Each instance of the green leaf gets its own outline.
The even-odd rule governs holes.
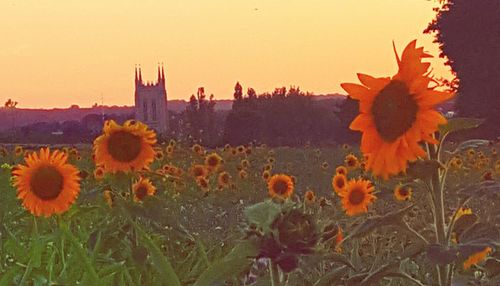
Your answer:
[[[458,253],[456,248],[450,248],[437,244],[430,244],[427,248],[427,257],[430,262],[437,265],[446,265],[451,263],[457,259],[458,257]]]
[[[270,200],[266,200],[268,201],[261,202],[246,208],[244,212],[246,217],[249,222],[255,224],[260,227],[266,232],[269,230],[272,223],[281,211],[280,206]]]
[[[137,224],[131,219],[131,222],[143,241],[151,256],[152,261],[155,268],[160,275],[161,280],[163,281],[164,285],[180,286],[181,285],[180,281],[168,259],[163,254],[158,246],[154,243],[146,232]]]
[[[473,148],[477,148],[481,146],[487,145],[491,142],[489,140],[477,139],[473,139],[462,142],[458,145],[456,149],[452,152],[447,152],[453,154],[454,154]]]
[[[439,131],[441,139],[442,141],[446,135],[459,131],[464,130],[476,128],[481,125],[484,121],[484,119],[470,118],[462,118],[456,117],[458,118],[454,118],[448,119],[448,120],[447,124],[439,126]]]
[[[320,279],[315,282],[314,286],[327,286],[334,285],[339,281],[340,281],[341,277],[345,275],[347,271],[347,267],[345,266],[341,266],[341,267],[334,269],[331,271],[322,276]]]
[[[352,237],[359,237],[364,236],[370,233],[375,229],[379,227],[393,225],[399,225],[402,221],[405,212],[406,212],[414,206],[413,204],[399,210],[394,211],[382,216],[375,216],[368,218],[362,223],[355,228],[344,240],[346,240]]]
[[[420,179],[425,181],[431,179],[438,169],[442,167],[441,163],[435,160],[417,160],[417,161],[410,163],[408,168],[406,172],[408,176],[414,179]]]
[[[207,269],[206,269],[196,281],[193,286],[217,285],[224,283],[225,280],[239,274],[252,263],[251,260],[258,255],[259,250],[255,242],[247,240],[239,243],[222,259],[214,263]]]

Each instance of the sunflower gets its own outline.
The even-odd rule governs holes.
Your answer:
[[[309,205],[313,204],[316,200],[316,196],[314,192],[312,190],[307,190],[304,196],[304,199],[305,203]]]
[[[467,208],[461,207],[462,208],[458,209],[456,214],[455,221],[456,221],[461,217],[465,215],[472,215],[473,213],[471,208]]]
[[[345,157],[344,162],[347,167],[351,169],[355,169],[358,165],[358,159],[353,153],[349,154]]]
[[[244,170],[240,170],[239,173],[240,180],[241,179],[246,179],[248,177],[248,173]]]
[[[6,148],[2,146],[0,148],[0,156],[4,157],[8,155],[8,152]]]
[[[203,155],[205,152],[202,146],[198,144],[194,144],[191,148],[193,152],[199,155]]]
[[[351,216],[366,212],[368,211],[367,207],[377,198],[372,194],[374,188],[370,181],[361,179],[351,179],[347,184],[346,189],[338,194],[342,197],[342,205],[347,214],[347,215]]]
[[[327,170],[329,167],[329,166],[328,162],[323,162],[321,165],[321,169],[323,170]]]
[[[155,159],[158,160],[162,160],[164,158],[164,154],[163,151],[159,150],[155,150]]]
[[[19,146],[15,146],[14,153],[16,156],[20,156],[24,154],[24,150],[23,147],[18,145]]]
[[[223,161],[221,157],[216,153],[215,152],[210,154],[205,157],[205,164],[207,168],[211,171],[216,172],[220,167]]]
[[[93,148],[95,155],[95,164],[102,165],[107,172],[115,173],[119,171],[126,172],[137,170],[141,170],[148,166],[155,159],[155,151],[152,146],[156,143],[156,135],[154,131],[148,129],[147,125],[135,120],[129,120],[124,123],[123,126],[119,125],[113,120],[109,120],[105,122],[103,129],[103,134],[95,139]]]
[[[111,208],[112,208],[114,200],[113,195],[113,193],[109,190],[105,190],[103,193],[103,197],[107,205]]]
[[[332,184],[334,191],[338,194],[343,191],[345,190],[347,183],[347,178],[344,174],[338,173],[333,177],[332,182]]]
[[[351,122],[350,129],[362,132],[361,150],[367,157],[366,167],[377,176],[382,176],[385,180],[390,176],[406,171],[408,163],[426,155],[426,151],[418,144],[423,141],[433,144],[439,143],[433,136],[439,126],[448,122],[440,113],[433,109],[435,105],[443,102],[453,97],[453,93],[437,91],[428,87],[432,79],[427,72],[430,64],[421,62],[424,57],[432,57],[424,52],[422,48],[416,48],[416,40],[409,43],[402,53],[401,60],[396,53],[399,72],[391,78],[376,78],[363,74],[358,74],[359,79],[363,85],[348,83],[340,84],[347,91],[350,97],[360,101],[360,114]]]
[[[246,153],[245,152],[245,147],[243,145],[239,145],[236,149],[236,151],[240,154]]]
[[[134,201],[137,202],[143,201],[147,196],[152,196],[156,193],[156,189],[148,178],[141,177],[137,182],[133,184],[132,188],[134,195]]]
[[[196,181],[198,186],[199,186],[204,193],[207,193],[209,190],[209,182],[207,178],[205,177],[197,177]]]
[[[230,151],[232,147],[231,146],[230,144],[225,144],[223,148],[224,153],[225,152]]]
[[[394,195],[397,201],[405,201],[410,199],[412,194],[412,188],[410,187],[399,184],[394,189]]]
[[[191,175],[196,178],[201,177],[206,177],[208,174],[208,170],[206,166],[205,165],[195,164],[197,165],[193,165],[190,170]]]
[[[274,198],[284,199],[288,198],[293,194],[294,188],[294,184],[291,177],[287,175],[281,174],[276,174],[271,177],[268,182],[268,187],[269,195]]]
[[[487,247],[482,250],[482,251],[475,253],[467,258],[464,262],[463,265],[464,269],[468,269],[473,265],[477,264],[485,259],[488,254],[492,252],[492,248],[488,247]]]
[[[174,150],[174,146],[172,145],[168,145],[166,148],[166,152],[168,157],[171,157],[173,154]]]
[[[343,166],[338,166],[336,169],[336,174],[345,175],[346,177],[347,173],[347,168]]]
[[[271,175],[270,171],[269,170],[265,170],[264,172],[263,170],[262,177],[264,181],[268,181],[270,179]]]
[[[93,173],[96,180],[100,180],[104,178],[104,176],[105,172],[103,167],[101,166],[96,166],[96,167]]]
[[[12,171],[14,184],[17,189],[17,197],[23,201],[23,206],[35,216],[43,216],[47,217],[53,214],[60,214],[66,212],[74,202],[80,191],[79,172],[75,166],[67,163],[67,155],[57,150],[51,153],[48,148],[43,148],[37,153],[33,153],[25,158],[26,165],[19,165]]]
[[[243,160],[242,160],[240,164],[242,168],[246,169],[247,168],[250,166],[250,162],[246,159],[245,159]]]
[[[350,145],[346,144],[343,144],[342,147],[343,150],[349,150],[350,149]]]
[[[490,170],[487,171],[482,174],[481,180],[484,181],[492,181],[494,180],[493,176],[493,172]]]
[[[269,157],[267,160],[268,163],[270,164],[274,164],[275,162],[275,158],[273,157]]]
[[[172,139],[170,139],[168,145],[169,146],[175,147],[177,144],[176,140]]]
[[[271,164],[266,164],[264,167],[264,171],[271,171],[273,167]]]
[[[225,188],[229,186],[231,181],[231,176],[228,172],[224,171],[220,173],[219,174],[217,179],[218,185],[219,187]]]

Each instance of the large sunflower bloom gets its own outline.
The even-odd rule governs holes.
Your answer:
[[[352,178],[347,184],[346,189],[342,191],[338,194],[342,197],[342,205],[348,216],[352,216],[363,213],[368,211],[367,207],[377,198],[372,194],[374,188],[370,181],[361,179],[357,180]]]
[[[94,144],[95,161],[96,165],[102,165],[107,172],[115,173],[119,171],[127,172],[137,170],[141,170],[147,167],[155,158],[155,151],[153,146],[156,142],[156,133],[152,130],[148,129],[147,125],[134,120],[128,120],[121,126],[112,120],[108,120],[104,125],[103,130],[103,134],[95,139]]]
[[[372,171],[375,176],[382,176],[385,180],[390,176],[406,170],[408,162],[427,155],[418,143],[423,141],[434,144],[439,142],[432,137],[438,126],[447,122],[445,118],[433,108],[437,104],[444,102],[452,97],[452,93],[437,91],[427,86],[432,80],[427,73],[430,63],[422,63],[422,59],[431,56],[425,53],[422,47],[416,49],[416,39],[407,45],[402,54],[401,60],[396,53],[399,70],[397,74],[392,77],[376,78],[363,74],[358,74],[358,78],[363,85],[348,83],[341,84],[342,88],[347,91],[350,97],[359,101],[360,105],[360,114],[351,122],[350,129],[362,132],[361,149],[367,158],[366,168]]]
[[[14,185],[17,189],[17,197],[23,201],[23,206],[35,216],[43,216],[47,217],[53,214],[58,214],[66,212],[74,202],[80,192],[79,173],[78,169],[74,166],[67,163],[67,155],[57,150],[51,153],[49,149],[40,149],[39,153],[34,152],[25,158],[26,165],[18,165],[12,173],[14,178]]]

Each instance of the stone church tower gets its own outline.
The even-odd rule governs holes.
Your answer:
[[[143,82],[141,69],[140,67],[135,69],[135,119],[145,123],[151,128],[155,130],[157,133],[162,134],[166,133],[168,126],[167,97],[165,82],[165,78],[163,66],[162,67],[158,66],[158,78],[156,82]]]

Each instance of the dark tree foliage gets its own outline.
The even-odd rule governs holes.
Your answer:
[[[216,120],[214,107],[216,103],[213,94],[207,99],[204,88],[200,86],[195,97],[194,93],[190,98],[189,103],[185,111],[186,131],[193,141],[201,143],[206,146],[210,146],[214,145],[218,138],[215,118]]]
[[[448,0],[438,12],[436,19],[431,22],[425,32],[434,34],[442,52],[440,56],[448,58],[448,64],[456,74],[458,86],[458,94],[456,104],[457,110],[460,116],[483,118],[487,120],[475,135],[479,135],[494,138],[500,135],[500,32],[500,0]]]
[[[337,133],[340,123],[333,107],[329,102],[321,102],[293,87],[288,90],[284,87],[275,89],[273,93],[265,93],[257,96],[254,90],[249,88],[246,96],[234,101],[232,109],[226,118],[223,141],[234,145],[245,144],[250,142],[265,143],[272,146],[284,145],[293,146],[299,146],[309,142],[315,144],[326,144],[341,139]]]

